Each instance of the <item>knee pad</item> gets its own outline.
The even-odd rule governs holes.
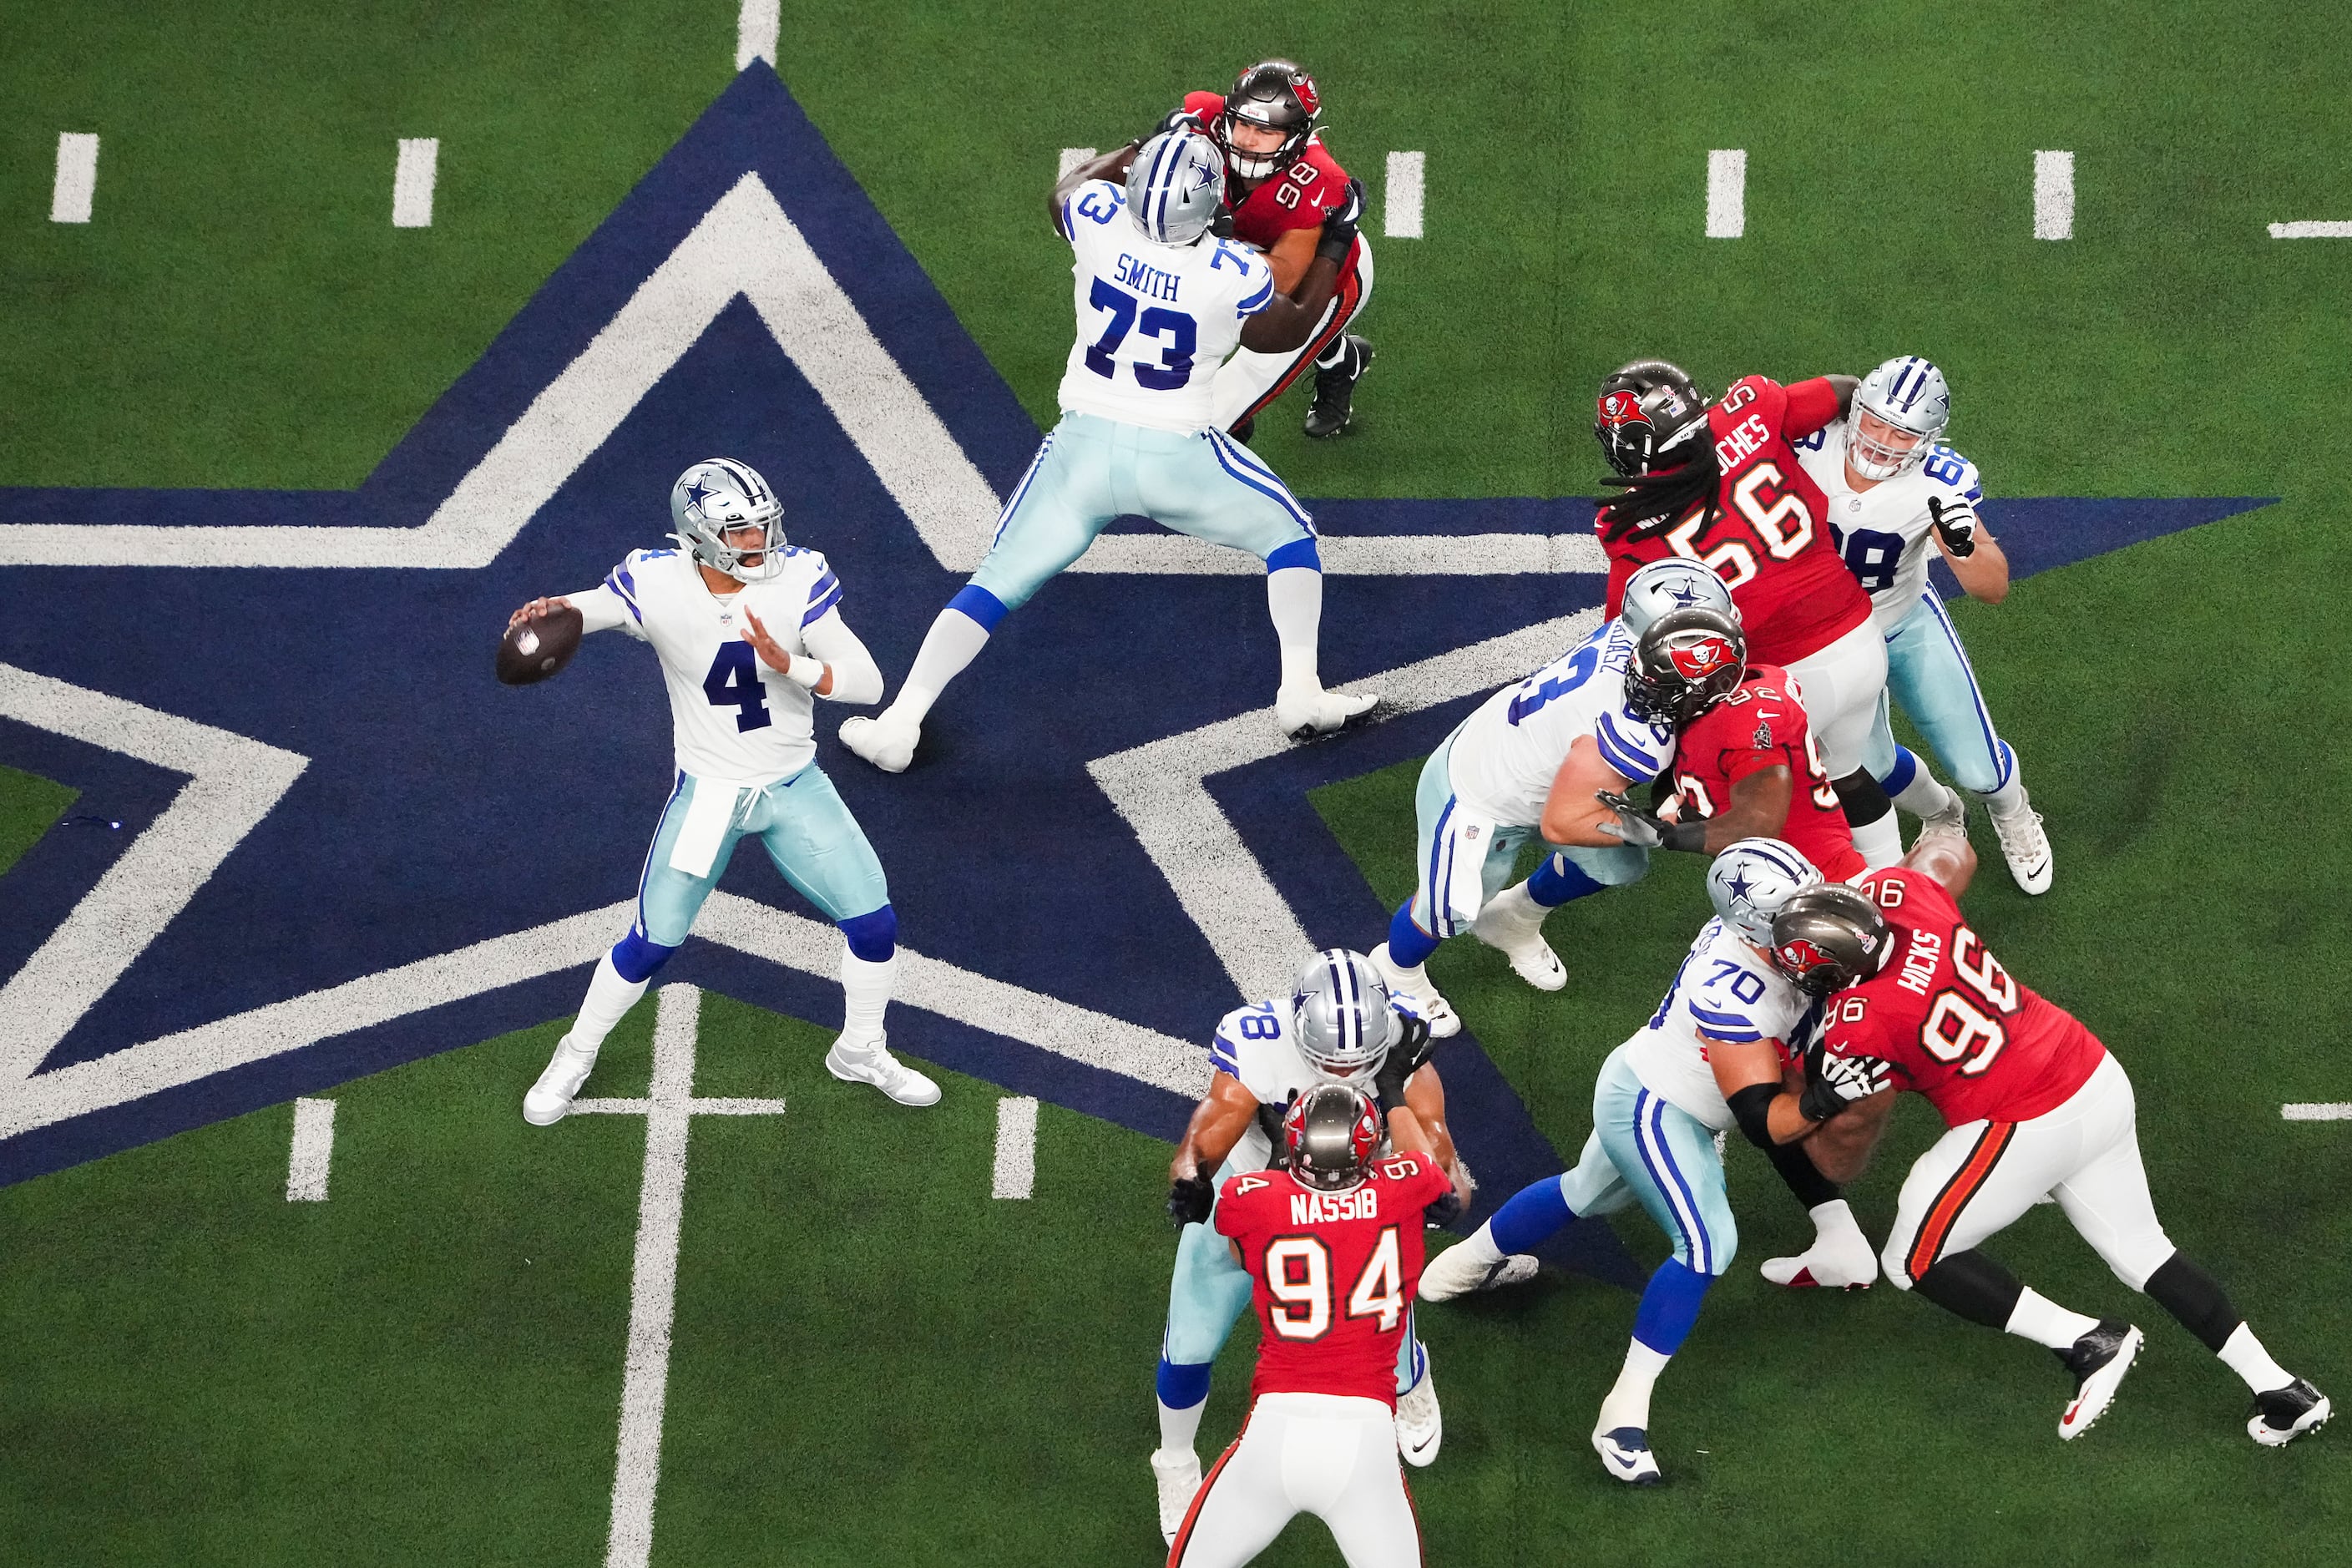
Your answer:
[[[897,923],[893,907],[887,903],[878,910],[837,922],[852,955],[866,963],[884,963],[894,955]]]
[[[1865,771],[1859,771],[1832,781],[1832,787],[1851,825],[1859,827],[1876,822],[1894,809],[1888,790]]]
[[[677,949],[654,942],[636,928],[633,927],[609,952],[614,971],[625,980],[634,984],[646,982]]]

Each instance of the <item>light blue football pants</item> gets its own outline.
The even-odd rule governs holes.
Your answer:
[[[651,942],[672,948],[683,943],[699,910],[725,870],[740,838],[756,835],[784,879],[835,923],[879,910],[889,901],[884,872],[861,828],[822,769],[813,762],[796,773],[761,787],[736,786],[679,773],[641,872],[636,930]],[[707,809],[728,811],[708,872],[694,876],[670,864],[698,798],[721,792],[733,795],[731,805],[716,802]]]
[[[1164,1362],[1181,1366],[1205,1365],[1214,1360],[1239,1318],[1250,1309],[1253,1290],[1250,1274],[1233,1259],[1227,1238],[1213,1228],[1213,1207],[1210,1220],[1185,1226],[1181,1233],[1170,1294],[1170,1305],[1161,1353]],[[1396,1387],[1399,1394],[1409,1390],[1415,1380],[1420,1346],[1408,1310],[1408,1331],[1401,1338]],[[1214,1184],[1221,1195],[1224,1182],[1239,1173],[1230,1160],[1217,1173]]]
[[[1072,564],[1114,519],[1127,514],[1147,517],[1175,531],[1247,552],[1264,560],[1315,538],[1310,516],[1265,463],[1220,430],[1181,433],[1151,429],[1076,412],[1064,412],[1005,505],[989,553],[970,582],[1011,610],[1026,602],[1043,584]],[[1313,565],[1311,546],[1293,563]]]
[[[2014,770],[2014,755],[1998,737],[1965,650],[1941,601],[1932,589],[1925,592],[1887,638],[1888,677],[1864,756],[1864,767],[1885,784],[1898,764],[1890,722],[1890,700],[1899,704],[1959,785],[1979,795],[1990,794],[2007,784]]]
[[[1700,1121],[1662,1099],[1642,1083],[1622,1046],[1606,1060],[1595,1082],[1592,1131],[1575,1168],[1559,1177],[1561,1194],[1571,1213],[1580,1217],[1622,1209],[1629,1200],[1638,1202],[1674,1246],[1675,1258],[1695,1273],[1717,1277],[1727,1269],[1736,1251],[1737,1232],[1729,1206],[1724,1170],[1712,1131]]]
[[[1478,911],[1460,896],[1449,900],[1445,890],[1457,882],[1456,867],[1465,856],[1480,856],[1480,905],[1507,886],[1520,849],[1538,836],[1535,826],[1496,825],[1483,846],[1465,841],[1465,828],[1449,774],[1451,752],[1459,729],[1431,754],[1419,776],[1416,795],[1418,886],[1408,908],[1412,923],[1430,936],[1444,939],[1465,931]],[[1574,847],[1556,848],[1553,857],[1574,866],[1594,882],[1611,887],[1640,880],[1649,866],[1648,851],[1633,846],[1607,847]]]

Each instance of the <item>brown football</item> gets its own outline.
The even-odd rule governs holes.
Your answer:
[[[583,617],[579,608],[567,605],[541,616],[526,619],[509,627],[499,646],[496,668],[498,680],[511,687],[530,684],[548,679],[565,666],[577,651],[583,635]]]

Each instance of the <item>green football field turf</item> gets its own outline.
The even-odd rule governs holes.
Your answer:
[[[1319,76],[1337,155],[1373,177],[1387,149],[1426,150],[1428,238],[1383,241],[1367,331],[1381,353],[1344,441],[1305,442],[1297,395],[1261,423],[1258,447],[1304,496],[1589,494],[1591,386],[1634,353],[1671,353],[1715,385],[1750,370],[1790,378],[1917,350],[1951,371],[1960,447],[1996,495],[2275,495],[2276,506],[2042,576],[1955,616],[2057,846],[2057,889],[2032,901],[2007,886],[1981,818],[1972,919],[2013,972],[2083,1016],[2130,1067],[2158,1207],[2293,1368],[2352,1393],[2345,1267],[2352,1127],[2281,1122],[2281,1101],[2352,1099],[2341,1039],[2352,697],[2333,667],[2348,532],[2340,391],[2352,352],[2352,242],[2273,242],[2268,221],[2352,216],[2341,7],[2098,5],[1576,11],[1515,1],[1455,11],[1359,5],[1274,23],[1261,7],[784,7],[781,73],[1035,416],[1048,421],[1068,336],[1066,258],[1035,211],[1060,146],[1115,143],[1259,53],[1292,49]],[[526,1129],[513,1108],[560,1028],[560,1020],[341,1089],[331,1201],[284,1201],[290,1111],[278,1107],[0,1192],[0,1563],[597,1562],[605,1543],[644,1133],[625,1116]],[[82,8],[24,0],[0,32],[0,485],[348,487],[359,481],[730,79],[731,5]],[[822,1074],[820,1030],[709,997],[697,1091],[785,1097],[784,1115],[694,1124],[654,1558],[660,1563],[1151,1562],[1151,1376],[1174,1241],[1158,1215],[1166,1146],[1047,1105],[1032,1200],[988,1198],[996,1089],[949,1074],[945,1104],[918,1119]],[[1803,1229],[1760,1160],[1732,1151],[1742,1253],[1659,1390],[1652,1432],[1675,1484],[1637,1495],[1602,1478],[1583,1440],[1623,1349],[1633,1298],[1573,1277],[1424,1314],[1447,1416],[1444,1455],[1414,1482],[1433,1563],[2339,1562],[2352,1494],[2341,1429],[2274,1455],[2246,1442],[2238,1383],[2040,1208],[1994,1248],[2041,1290],[2085,1311],[2137,1315],[2150,1342],[2112,1414],[2080,1444],[2053,1436],[2065,1380],[2043,1353],[1899,1296],[1771,1292],[1749,1268]],[[1574,1152],[1599,1059],[1652,1008],[1694,926],[1695,865],[1555,917],[1571,989],[1539,998],[1467,942],[1432,964],[1556,1146]],[[1320,792],[1332,829],[1384,900],[1410,885],[1411,764]],[[95,222],[47,221],[57,133],[103,134]],[[393,140],[441,138],[434,227],[388,225]],[[71,807],[67,788],[0,772],[0,868]],[[2043,147],[2076,153],[2075,237],[2031,238],[2032,159]],[[1700,238],[1706,150],[1748,149],[1747,237]],[[1855,1204],[1875,1234],[1932,1118],[1908,1105]],[[642,1091],[652,1005],[608,1047],[595,1093]],[[1250,1332],[1221,1362],[1203,1451],[1240,1421]],[[1338,1561],[1306,1521],[1276,1548],[1286,1562]],[[1637,1215],[1622,1231],[1645,1264],[1664,1247]]]

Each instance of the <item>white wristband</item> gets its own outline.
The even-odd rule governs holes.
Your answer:
[[[824,680],[828,668],[828,665],[804,653],[791,657],[789,667],[783,673],[785,678],[812,691]]]

